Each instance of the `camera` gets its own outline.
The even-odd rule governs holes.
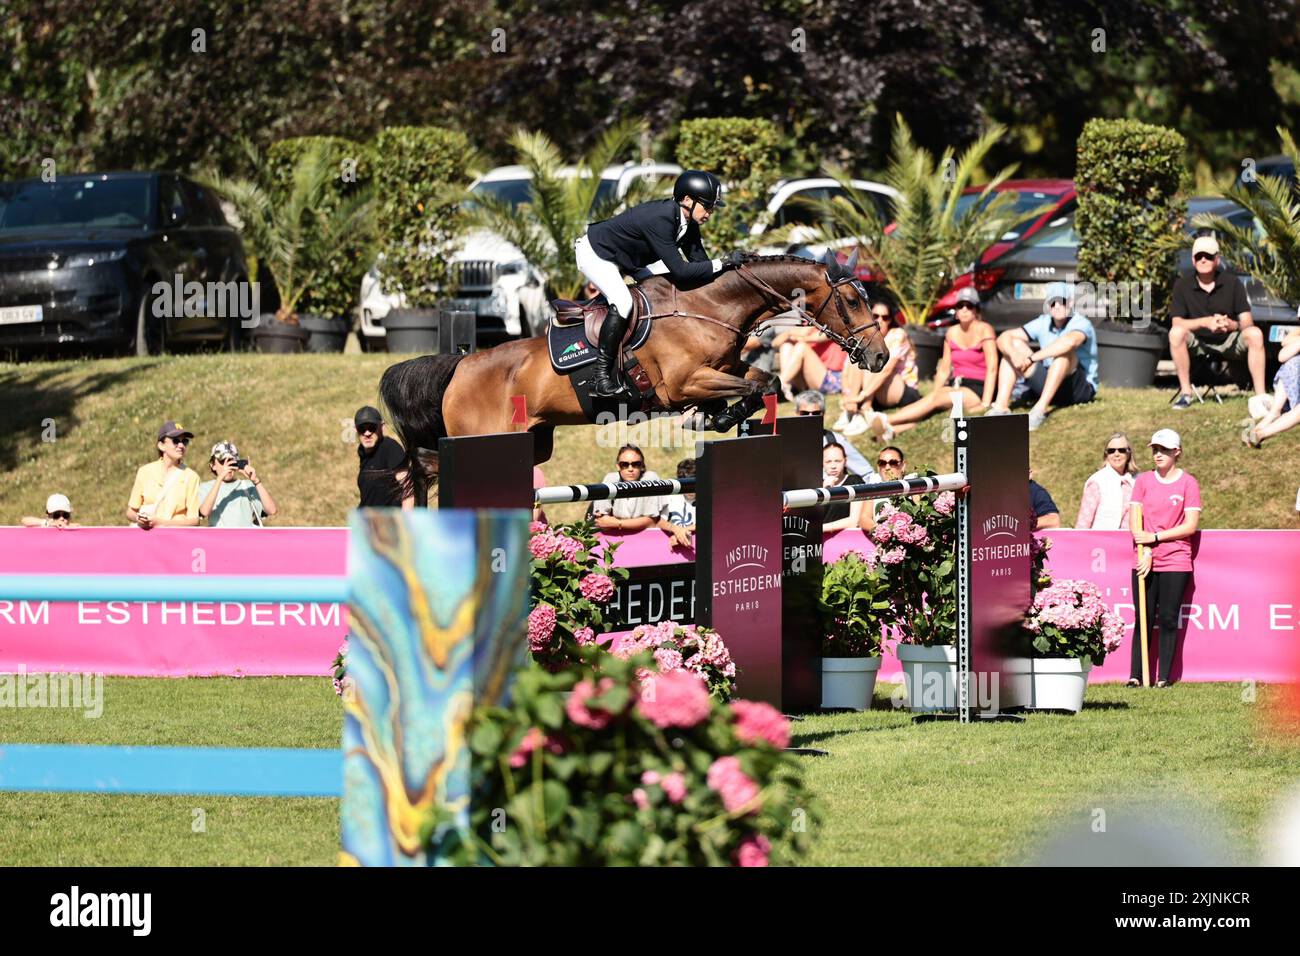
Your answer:
[[[248,460],[243,458],[237,459],[234,463],[234,467],[238,470],[242,470],[246,468],[248,464]]]

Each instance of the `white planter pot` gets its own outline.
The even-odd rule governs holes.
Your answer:
[[[1013,658],[1006,662],[1008,678],[1012,683],[1016,700],[1030,710],[1050,710],[1077,713],[1082,709],[1091,663],[1071,658]]]
[[[881,657],[859,658],[822,658],[822,694],[821,707],[826,708],[849,709],[861,711],[870,709],[877,677],[881,663]]]
[[[898,659],[903,671],[907,705],[910,711],[921,713],[956,709],[956,697],[957,649],[955,645],[938,645],[930,647],[899,643],[896,647]]]

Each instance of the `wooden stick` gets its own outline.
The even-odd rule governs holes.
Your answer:
[[[1138,575],[1138,617],[1141,647],[1142,679],[1143,687],[1150,687],[1149,648],[1146,591],[1146,576]],[[1137,530],[1143,530],[1142,506],[1140,502],[1132,505],[1133,511],[1132,517],[1137,523]],[[1139,565],[1144,555],[1144,546],[1139,544],[1137,549]]]

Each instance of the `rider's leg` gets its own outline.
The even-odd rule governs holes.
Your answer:
[[[609,397],[616,395],[621,391],[615,368],[617,351],[632,311],[632,297],[621,273],[616,265],[597,256],[585,235],[575,242],[575,260],[580,270],[605,296],[609,304],[609,309],[599,335],[596,374],[592,384],[593,395]]]

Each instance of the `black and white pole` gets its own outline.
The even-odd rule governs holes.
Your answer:
[[[622,482],[578,484],[565,486],[548,486],[534,489],[534,500],[536,504],[552,504],[648,497],[690,493],[695,491],[697,481],[693,478]]]
[[[967,487],[966,475],[962,473],[950,473],[942,475],[904,479],[875,483],[854,484],[814,488],[797,489],[783,492],[783,506],[790,509],[812,507],[832,502],[877,499],[949,491],[959,491]]]

